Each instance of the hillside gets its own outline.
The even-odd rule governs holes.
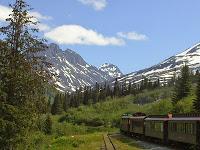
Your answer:
[[[169,80],[173,78],[176,73],[176,77],[180,72],[181,67],[186,63],[189,67],[191,70],[195,71],[200,69],[200,43],[198,43],[193,46],[183,51],[183,52],[169,58],[149,68],[144,69],[131,73],[128,74],[118,78],[119,83],[120,82],[129,81],[135,83],[137,83],[143,80],[144,76],[148,78],[150,81],[154,81],[158,79],[159,78],[161,83],[165,83]],[[114,84],[114,80],[110,82]]]
[[[117,66],[112,64],[106,63],[102,65],[99,67],[100,70],[108,74],[112,77],[114,78],[121,77],[123,74]]]
[[[119,128],[120,118],[122,114],[127,113],[143,112],[147,114],[166,114],[172,110],[173,108],[172,104],[170,100],[172,90],[171,86],[158,89],[152,90],[141,93],[136,96],[130,95],[124,97],[112,99],[107,97],[107,101],[98,103],[93,105],[83,106],[76,108],[70,108],[67,112],[60,115],[52,116],[53,120],[53,126],[51,135],[44,135],[42,132],[36,133],[32,136],[30,140],[33,148],[47,149],[51,147],[51,148],[56,149],[66,149],[66,147],[72,149],[76,149],[99,148],[102,141],[102,135],[106,132],[119,132]],[[192,94],[183,100],[180,105],[185,113],[191,111],[192,107],[191,99],[193,99]],[[153,101],[144,105],[138,104],[138,100],[141,101],[146,98],[153,99]],[[133,144],[131,147],[134,148]],[[120,142],[123,143],[123,141]]]
[[[97,82],[99,83],[107,81],[113,79],[117,74],[118,78],[121,74],[121,71],[115,66],[118,70],[112,70],[112,67],[109,71],[108,69],[105,70],[101,68],[99,69],[96,67],[87,63],[80,55],[73,51],[69,49],[68,49],[64,51],[60,49],[58,45],[51,43],[46,50],[42,52],[42,56],[45,56],[48,62],[52,64],[52,68],[49,68],[50,72],[54,73],[55,75],[54,79],[55,79],[57,87],[58,90],[62,92],[70,92],[74,91],[81,86],[83,87],[85,86],[89,86],[93,85]]]

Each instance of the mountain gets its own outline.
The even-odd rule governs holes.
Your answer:
[[[45,56],[47,61],[51,63],[53,67],[49,68],[48,69],[53,73],[57,75],[55,77],[54,75],[55,82],[56,80],[56,85],[58,85],[57,89],[61,91],[67,91],[71,92],[76,90],[76,88],[81,87],[94,85],[96,82],[100,83],[114,79],[113,78],[113,74],[117,74],[113,69],[111,74],[109,71],[102,71],[102,70],[95,67],[95,66],[91,65],[84,61],[84,60],[80,55],[73,51],[69,49],[68,49],[64,51],[60,49],[58,45],[52,43],[48,46],[47,50],[46,50],[42,52],[42,56]]]
[[[123,75],[119,68],[115,65],[107,63],[104,64],[99,67],[99,71],[100,70],[108,74],[113,78],[121,77]]]
[[[200,43],[197,43],[197,44],[187,49],[181,53],[180,53],[165,60],[160,63],[153,66],[149,68],[144,69],[125,75],[119,78],[118,79],[119,82],[128,82],[139,83],[143,80],[144,76],[150,80],[150,81],[154,81],[158,79],[160,79],[161,84],[165,84],[166,82],[174,77],[175,73],[178,74],[180,73],[180,70],[182,66],[186,63],[190,68],[193,71],[199,70],[200,68]],[[114,83],[114,80],[112,80],[111,83]]]

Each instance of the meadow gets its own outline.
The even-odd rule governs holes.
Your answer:
[[[61,115],[52,115],[51,117],[53,122],[52,125],[52,132],[50,135],[46,135],[42,132],[39,131],[35,133],[33,133],[29,140],[30,149],[53,149],[57,150],[62,149],[80,149],[82,150],[90,148],[94,149],[98,149],[101,145],[103,141],[101,136],[106,133],[110,133],[119,132],[120,118],[123,114],[127,113],[131,114],[137,112],[142,112],[148,114],[166,114],[173,111],[173,107],[177,107],[181,113],[185,113],[193,111],[192,108],[192,100],[194,97],[194,91],[187,97],[178,102],[176,106],[173,106],[171,101],[172,93],[172,89],[169,87],[163,87],[163,88],[152,90],[146,90],[139,94],[135,96],[129,95],[125,97],[117,98],[112,99],[108,97],[106,101],[94,104],[87,106],[80,106],[77,108],[71,108],[66,112]],[[40,124],[42,125],[45,117],[44,115],[40,120]]]

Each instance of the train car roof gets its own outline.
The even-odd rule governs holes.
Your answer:
[[[148,117],[144,119],[147,121],[155,121],[153,120],[158,121],[200,121],[200,117],[179,117],[165,118],[148,118]]]
[[[173,118],[168,118],[169,121],[174,121],[172,120],[179,121],[200,121],[200,117],[171,117]]]
[[[145,121],[166,121],[170,119],[168,118],[147,118],[149,117],[145,118]]]
[[[148,116],[131,116],[130,119],[144,119]]]

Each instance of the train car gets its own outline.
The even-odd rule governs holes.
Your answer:
[[[180,142],[189,144],[198,145],[200,144],[200,117],[189,117],[187,116],[177,117],[176,116],[171,118],[168,121],[168,140],[171,141]]]
[[[168,117],[166,116],[149,116],[143,120],[145,120],[145,136],[148,137],[159,139],[165,143],[167,142],[168,133],[167,128],[168,130]]]
[[[133,135],[143,135],[149,139],[149,138],[152,140],[157,139],[165,144],[169,142],[169,143],[173,142],[178,143],[183,143],[187,145],[192,145],[197,146],[198,149],[200,149],[200,114],[176,114],[172,116],[172,114],[164,115],[158,115],[142,116],[134,115],[134,114],[130,116],[123,116],[121,120],[121,125],[120,130],[125,133]]]
[[[124,133],[129,133],[130,127],[130,116],[129,115],[125,115],[123,116],[122,116],[120,124],[120,131]]]
[[[131,134],[135,134],[144,135],[145,126],[144,125],[144,118],[145,120],[146,116],[137,116],[135,117],[130,117],[130,132]]]

